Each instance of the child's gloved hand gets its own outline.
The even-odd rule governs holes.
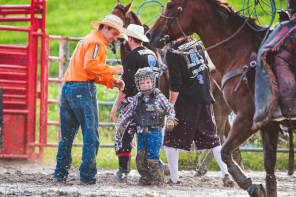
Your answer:
[[[169,131],[173,130],[174,127],[178,124],[178,120],[175,118],[173,119],[167,119],[166,124],[166,130]]]

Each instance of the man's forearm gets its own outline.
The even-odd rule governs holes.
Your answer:
[[[179,92],[170,91],[169,95],[170,93],[169,97],[169,101],[171,104],[175,104],[176,101],[178,97],[179,93]]]

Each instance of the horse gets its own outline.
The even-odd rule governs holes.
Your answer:
[[[250,196],[265,196],[266,193],[264,187],[260,184],[254,184],[251,180],[231,157],[231,153],[252,135],[259,130],[252,127],[255,108],[254,103],[254,89],[255,69],[250,66],[251,59],[253,59],[252,53],[257,51],[263,39],[266,34],[266,30],[258,32],[249,26],[250,24],[257,29],[263,28],[256,24],[254,19],[242,16],[240,13],[234,11],[230,5],[220,0],[170,0],[167,4],[161,15],[150,29],[146,35],[150,40],[151,46],[159,48],[165,47],[166,43],[174,40],[180,37],[197,33],[204,44],[215,66],[218,73],[222,76],[229,75],[228,79],[223,81],[222,87],[224,98],[227,104],[236,115],[235,119],[228,135],[222,147],[221,155],[223,160],[227,165],[230,173],[239,186],[248,192]],[[264,165],[266,173],[266,182],[267,196],[277,196],[277,186],[276,177],[274,173],[275,168],[278,138],[280,129],[279,122],[271,121],[260,129],[262,137],[264,153]],[[222,79],[216,83],[221,84]],[[231,76],[226,73],[231,73]]]
[[[214,114],[217,127],[217,131],[218,135],[222,143],[225,137],[227,137],[230,127],[228,119],[228,115],[229,115],[231,111],[224,101],[223,95],[219,85],[212,81],[216,80],[214,79],[220,80],[221,75],[215,72],[211,74],[212,86],[212,90],[214,97],[216,101],[213,106],[214,110]],[[132,2],[131,2],[125,6],[121,4],[120,0],[118,0],[114,8],[111,13],[116,15],[120,17],[124,22],[124,27],[126,27],[130,24],[136,24],[144,26],[145,32],[148,32],[149,27],[142,23],[138,16],[132,11],[130,9]],[[162,66],[163,70],[163,74],[159,79],[159,89],[165,94],[168,99],[169,95],[169,80],[168,71],[165,66]],[[198,166],[195,176],[201,176],[206,174],[209,165],[213,158],[213,154],[210,150],[206,155],[200,166]],[[120,51],[122,64],[124,64],[125,57],[126,57],[130,50],[128,44],[125,42],[121,42],[120,47]],[[241,154],[238,147],[233,153],[234,160],[242,167],[243,166],[242,161]],[[146,47],[147,47],[156,52],[158,59],[162,65],[164,65],[162,61],[162,51],[154,48],[149,44],[144,43]]]

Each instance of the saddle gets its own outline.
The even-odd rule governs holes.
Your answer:
[[[255,78],[255,107],[254,122],[259,127],[260,127],[273,119],[279,119],[296,117],[296,93],[296,89],[295,76],[292,71],[293,69],[289,62],[293,55],[288,55],[285,50],[282,50],[285,39],[296,29],[296,20],[290,20],[278,24],[273,31],[258,50],[256,71]]]

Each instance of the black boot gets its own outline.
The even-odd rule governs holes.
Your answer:
[[[122,182],[127,180],[127,175],[129,174],[130,170],[130,157],[128,156],[120,156],[118,157],[119,165],[119,169],[116,174],[115,179],[116,180]]]
[[[118,168],[120,169],[116,172],[115,180],[121,182],[125,182],[127,179],[127,174],[122,168]]]

